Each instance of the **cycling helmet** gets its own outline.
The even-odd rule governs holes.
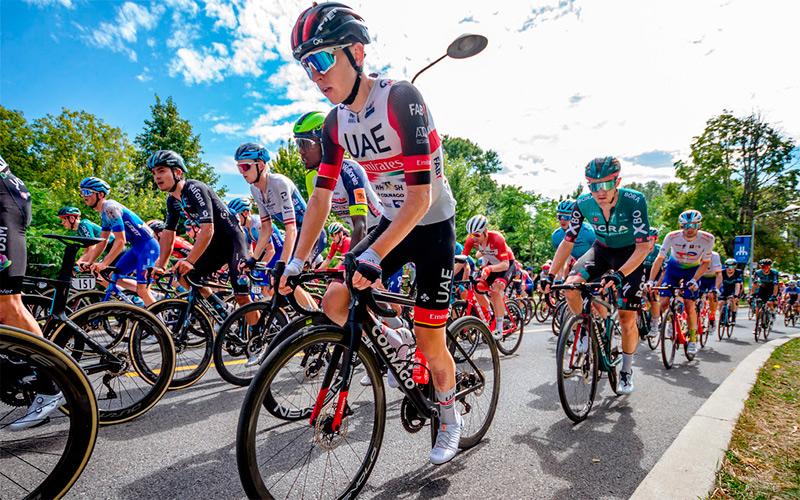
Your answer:
[[[234,156],[235,161],[248,160],[260,160],[266,163],[270,161],[270,157],[268,151],[260,145],[253,143],[242,143],[237,149]]]
[[[648,237],[653,238],[658,238],[659,234],[659,229],[651,226],[648,232]]]
[[[148,159],[146,165],[148,169],[152,171],[155,168],[161,166],[166,166],[172,168],[177,168],[186,174],[187,170],[184,160],[181,155],[174,151],[170,150],[159,150],[152,154]]]
[[[301,61],[305,55],[318,49],[343,45],[359,42],[365,44],[370,44],[370,37],[363,18],[346,5],[335,2],[325,2],[320,4],[316,4],[302,12],[296,21],[291,34],[291,46],[293,55],[296,60]]]
[[[338,222],[334,222],[330,224],[329,225],[327,229],[327,230],[330,235],[334,235],[344,230],[344,226],[340,223]]]
[[[81,212],[78,208],[71,206],[65,206],[58,210],[58,217],[75,216],[80,216]]]
[[[251,204],[249,199],[244,197],[234,198],[228,202],[228,209],[237,215],[247,210],[247,211],[251,210]]]
[[[488,225],[488,221],[486,217],[482,215],[475,215],[468,220],[466,224],[466,229],[469,234],[477,233],[485,231]]]
[[[736,260],[732,258],[727,258],[724,263],[726,267],[735,267],[737,264]]]
[[[690,209],[683,212],[679,215],[678,221],[681,227],[687,224],[697,224],[701,223],[702,219],[702,214],[696,210]]]
[[[323,126],[326,116],[323,112],[317,111],[312,111],[302,115],[295,123],[293,129],[293,134],[295,138],[320,139]]]
[[[96,192],[101,192],[107,195],[110,191],[110,187],[108,183],[101,179],[96,177],[87,177],[82,180],[79,185],[79,189],[85,189],[90,190]]]
[[[159,233],[163,231],[166,227],[164,222],[159,220],[151,220],[147,222],[148,227],[156,233]]]
[[[563,200],[558,204],[557,209],[557,215],[571,215],[574,210],[575,206],[575,202],[571,200]]]
[[[542,270],[546,272],[550,270],[552,264],[546,263],[542,265]]]
[[[585,177],[588,179],[602,179],[614,175],[618,175],[621,169],[621,166],[617,158],[610,156],[597,158],[590,161],[585,167]]]
[[[764,258],[764,259],[759,260],[759,266],[770,266],[774,263],[773,262],[772,260],[768,258]]]

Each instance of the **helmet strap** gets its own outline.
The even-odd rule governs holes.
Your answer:
[[[343,51],[347,57],[351,65],[356,71],[356,78],[350,93],[347,98],[342,101],[342,104],[349,105],[353,103],[357,95],[360,86],[363,69],[361,66],[358,66],[353,55],[352,54],[349,47],[345,47]]]
[[[98,204],[100,201],[99,196],[99,192],[95,192],[95,201],[90,207],[90,208],[95,209]]]
[[[173,177],[173,186],[167,192],[172,193],[177,189],[179,181],[176,176],[175,173],[175,168],[171,168],[171,172]]]
[[[254,184],[258,184],[263,174],[267,167],[259,169],[258,166],[256,166],[257,170],[257,176],[253,183]]]

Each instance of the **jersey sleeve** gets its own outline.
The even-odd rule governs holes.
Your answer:
[[[213,223],[212,200],[209,192],[204,187],[194,183],[187,183],[184,187],[184,191],[181,195],[185,201],[188,207],[192,208],[191,212],[198,214],[197,221],[200,224]]]
[[[421,95],[413,85],[407,82],[398,82],[390,89],[387,103],[388,119],[390,125],[400,138],[402,154],[401,160],[403,164],[406,185],[423,185],[431,183],[431,170],[432,166],[431,155],[432,149],[427,109]]]
[[[496,259],[501,262],[513,259],[511,250],[509,248],[503,236],[497,232],[492,231],[488,233],[487,245],[496,249]]]
[[[267,223],[271,220],[271,216],[267,207],[263,196],[259,189],[255,185],[251,185],[251,194],[258,208],[259,215],[260,221],[263,221]]]
[[[474,245],[474,243],[473,239],[471,235],[468,235],[463,246],[463,248],[462,255],[469,256],[471,252]]]
[[[581,211],[578,203],[576,203],[568,226],[565,231],[564,240],[573,243],[577,240],[582,228],[584,220],[584,216]]]
[[[280,208],[284,225],[295,224],[296,222],[296,214],[294,206],[294,202],[292,196],[292,187],[290,184],[288,179],[282,176],[276,176],[270,179],[270,184],[269,189],[279,196],[280,202]]]
[[[367,185],[367,180],[364,172],[355,168],[349,161],[344,161],[341,173],[341,178],[348,198],[349,212],[350,216],[367,216],[369,211],[368,207],[366,187]]]
[[[639,244],[648,242],[649,230],[650,230],[647,201],[644,195],[639,194],[637,203],[634,206],[634,235],[635,243]],[[641,213],[637,216],[637,211]]]
[[[713,267],[713,249],[715,241],[715,237],[708,232],[708,237],[710,241],[709,241],[701,260],[704,262],[710,262]]]
[[[123,210],[121,205],[114,201],[107,201],[103,209],[104,215],[103,219],[104,221],[103,229],[116,233],[120,232],[124,232]]]
[[[170,195],[167,199],[167,211],[165,223],[165,228],[172,231],[176,231],[180,218],[180,208],[179,203],[177,199]]]
[[[658,254],[658,257],[666,257],[668,253],[671,248],[673,236],[673,233],[668,233],[664,239]]]
[[[340,173],[344,156],[344,149],[338,142],[338,107],[334,107],[327,116],[324,124],[321,138],[322,156],[321,161],[316,181],[314,186],[333,191]]]
[[[88,238],[93,236],[90,225],[88,221],[82,220],[79,224],[77,230],[77,236],[82,237]]]

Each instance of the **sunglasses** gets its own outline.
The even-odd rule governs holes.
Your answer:
[[[89,189],[81,188],[80,190],[81,196],[85,196],[83,197],[90,196],[96,193],[96,191]]]
[[[250,169],[256,165],[255,162],[238,162],[237,166],[240,172],[244,173],[249,171]]]
[[[700,226],[700,224],[696,223],[689,223],[685,224],[682,224],[681,227],[683,229],[698,229]]]
[[[313,76],[312,69],[323,75],[327,73],[336,63],[336,56],[334,52],[350,45],[343,45],[339,46],[324,48],[306,55],[300,62],[310,79]]]
[[[568,221],[571,219],[571,215],[565,214],[560,214],[557,216],[559,220],[564,221]]]
[[[616,187],[616,179],[612,179],[607,181],[597,182],[592,182],[588,184],[588,186],[591,192],[596,192],[602,190],[608,191]]]
[[[294,139],[297,146],[300,151],[304,151],[310,149],[319,143],[315,139],[305,138],[301,138],[299,137]]]

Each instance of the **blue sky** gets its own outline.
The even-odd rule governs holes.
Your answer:
[[[553,196],[571,191],[581,179],[580,167],[594,156],[613,154],[622,158],[626,180],[672,180],[672,161],[687,157],[692,137],[699,134],[708,119],[726,109],[739,114],[758,112],[796,140],[800,138],[800,68],[785,63],[795,59],[794,25],[800,16],[800,2],[787,0],[765,3],[754,0],[676,0],[667,3],[643,0],[543,0],[506,2],[405,0],[402,4],[380,0],[355,0],[349,3],[366,18],[374,41],[367,48],[367,66],[395,79],[408,78],[441,53],[456,35],[473,31],[489,37],[489,47],[475,58],[459,61],[445,60],[416,81],[442,133],[471,138],[484,148],[497,150],[505,166],[497,179]],[[207,161],[216,168],[232,195],[247,192],[230,157],[239,143],[257,140],[272,150],[290,136],[291,124],[302,112],[329,107],[290,56],[288,38],[295,17],[311,2],[295,0],[191,0],[137,1],[59,0],[3,0],[0,6],[2,26],[0,104],[23,111],[29,120],[67,108],[88,110],[134,137],[141,129],[155,95],[172,96],[201,139]],[[741,61],[752,61],[749,71],[741,71]]]

